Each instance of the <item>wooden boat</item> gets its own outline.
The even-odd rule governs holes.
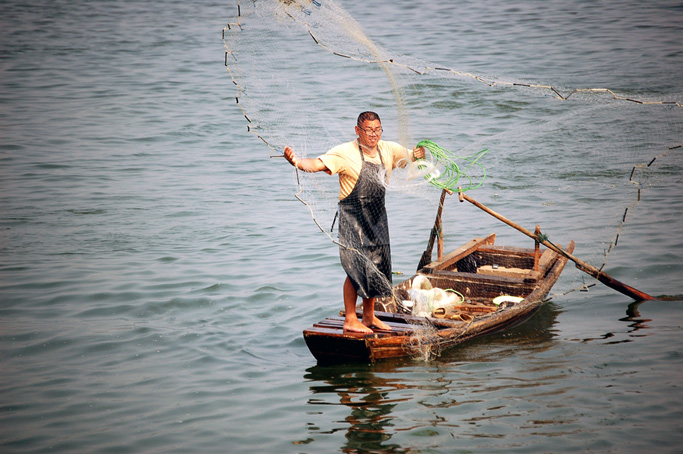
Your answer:
[[[395,286],[393,297],[376,300],[376,315],[391,327],[391,331],[375,329],[369,334],[347,332],[343,330],[344,315],[326,318],[303,332],[307,346],[319,363],[368,362],[391,358],[425,355],[425,351],[433,354],[473,338],[507,329],[528,319],[539,309],[567,263],[567,257],[548,248],[541,252],[537,241],[534,248],[523,248],[495,245],[495,233],[483,238],[475,238],[461,247],[420,269],[416,275]],[[462,303],[444,307],[438,307],[425,316],[412,315],[408,302],[414,282],[426,279],[432,287],[457,292]],[[569,254],[573,253],[574,243],[570,242],[564,251]],[[497,305],[501,298],[506,301]]]

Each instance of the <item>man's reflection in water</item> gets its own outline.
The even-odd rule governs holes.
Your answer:
[[[341,451],[347,453],[367,453],[371,452],[394,453],[411,453],[411,449],[402,449],[399,445],[388,443],[392,436],[393,418],[392,411],[399,402],[410,400],[410,396],[406,396],[400,391],[409,388],[395,379],[386,378],[380,375],[384,372],[390,373],[400,367],[395,361],[373,365],[312,367],[308,369],[305,378],[314,382],[310,389],[314,396],[308,402],[313,405],[334,404],[314,397],[318,395],[334,393],[339,396],[339,403],[349,407],[351,411],[344,421],[348,424],[345,445],[341,447]]]

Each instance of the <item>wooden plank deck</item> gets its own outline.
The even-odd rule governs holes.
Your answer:
[[[343,329],[344,318],[340,316],[338,317],[329,317],[313,325],[313,328],[318,328],[340,332],[344,333],[344,335],[358,337],[364,337],[368,335],[361,333],[344,332]],[[412,335],[414,331],[414,327],[410,324],[390,321],[384,321],[393,329],[389,330],[382,330],[377,328],[373,328],[373,332],[375,335],[394,336],[398,335],[403,336],[408,335]]]

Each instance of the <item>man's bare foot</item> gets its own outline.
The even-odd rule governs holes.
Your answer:
[[[363,324],[367,326],[375,327],[382,330],[391,330],[391,327],[382,321],[377,317],[373,314],[372,319],[368,322],[364,316],[363,320]]]
[[[355,332],[368,334],[373,333],[372,329],[362,323],[356,318],[355,320],[345,320],[343,327],[345,331]]]

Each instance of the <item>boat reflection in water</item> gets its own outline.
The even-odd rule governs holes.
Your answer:
[[[462,421],[472,410],[472,404],[477,407],[483,405],[480,395],[483,387],[496,386],[479,376],[476,363],[491,365],[511,356],[540,353],[551,348],[554,342],[554,326],[561,311],[554,303],[550,302],[543,305],[535,315],[525,323],[504,332],[470,340],[430,361],[413,358],[403,358],[367,364],[351,364],[317,365],[308,369],[304,378],[310,382],[307,417],[311,443],[342,431],[346,431],[344,444],[338,450],[342,452],[381,452],[402,453],[415,452],[414,448],[404,448],[392,438],[407,433],[413,436],[432,436],[444,431],[473,431],[472,423],[466,424]],[[336,421],[335,427],[321,427],[318,421]],[[447,420],[441,414],[455,411],[453,420]],[[339,413],[345,406],[351,411]]]

